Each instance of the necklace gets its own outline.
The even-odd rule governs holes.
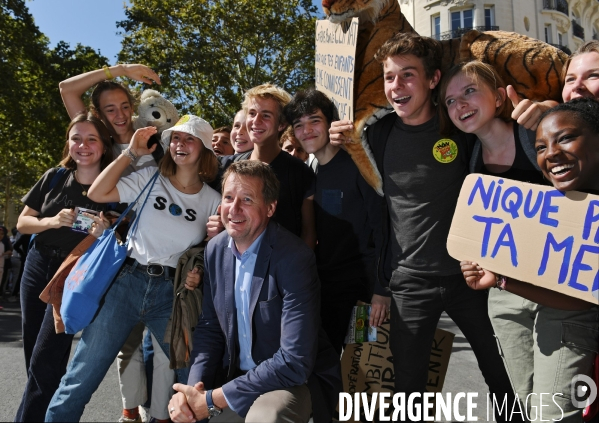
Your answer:
[[[73,175],[75,180],[80,186],[82,190],[82,194],[85,198],[87,195],[87,189],[85,189],[83,185],[78,181],[76,174],[77,171],[75,171]]]
[[[201,182],[201,180],[199,180],[195,182],[194,183],[187,186],[184,186],[178,179],[175,173],[174,177],[180,185],[185,190]]]

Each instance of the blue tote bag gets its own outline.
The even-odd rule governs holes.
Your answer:
[[[65,281],[62,303],[60,310],[67,334],[74,334],[88,326],[97,312],[100,302],[127,256],[127,249],[129,241],[137,226],[141,213],[150,194],[153,186],[159,174],[158,169],[142,190],[134,202],[130,204],[111,228],[105,230],[101,235],[80,258],[69,274]],[[148,189],[145,199],[130,229],[125,243],[120,244],[116,237],[116,229],[122,220],[139,200],[146,189]]]

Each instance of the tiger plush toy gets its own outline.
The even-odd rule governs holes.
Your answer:
[[[322,0],[323,10],[331,22],[339,24],[353,17],[359,17],[359,29],[356,50],[356,58],[354,94],[355,101],[354,130],[351,143],[346,144],[346,148],[367,182],[381,195],[383,194],[381,178],[363,132],[365,127],[372,124],[392,110],[386,99],[383,87],[383,72],[381,64],[374,60],[374,55],[384,42],[398,32],[416,32],[402,13],[398,0]],[[443,52],[442,73],[460,61],[479,59],[494,66],[506,83],[513,86],[521,98],[543,101],[549,99],[561,101],[560,74],[567,55],[560,50],[543,42],[516,33],[501,31],[480,32],[472,29],[461,37],[441,42]]]

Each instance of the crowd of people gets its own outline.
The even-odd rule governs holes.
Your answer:
[[[459,64],[442,76],[439,42],[413,34],[396,34],[374,56],[384,70],[384,92],[394,111],[366,129],[366,137],[383,180],[384,196],[379,196],[365,181],[343,145],[351,140],[354,123],[340,118],[332,101],[316,88],[290,94],[272,83],[249,88],[230,126],[215,128],[199,116],[186,115],[162,134],[160,144],[147,145],[156,128],[133,129],[134,95],[113,78],[125,77],[148,84],[161,83],[158,74],[142,64],[121,64],[77,75],[60,83],[61,94],[70,119],[60,165],[47,171],[22,200],[25,206],[16,225],[20,233],[33,235],[22,272],[20,295],[27,382],[15,421],[77,421],[116,357],[123,407],[121,422],[141,421],[139,406],[149,405],[151,421],[191,422],[209,417],[215,421],[326,422],[333,420],[341,386],[340,358],[352,309],[358,300],[371,304],[370,324],[376,328],[390,317],[390,347],[393,357],[395,391],[408,394],[426,392],[431,344],[440,316],[446,311],[469,341],[490,392],[512,404],[520,400],[521,413],[498,412],[497,421],[526,420],[539,405],[539,393],[561,393],[555,402],[543,404],[543,418],[581,423],[583,410],[572,404],[570,384],[575,375],[591,375],[599,348],[599,306],[493,273],[472,262],[459,262],[448,255],[445,242],[465,175],[474,172],[599,195],[599,41],[586,42],[564,65],[562,103],[521,101],[491,66],[478,61]],[[39,298],[71,250],[101,235],[147,185],[151,186],[146,202],[135,207],[139,219],[131,230],[127,257],[68,362],[73,336],[57,330],[57,310]],[[96,212],[83,214],[93,222],[87,232],[74,231],[75,206]],[[431,153],[441,138],[456,147],[451,158],[441,160]],[[13,246],[1,239],[0,273]],[[92,88],[91,104],[85,105],[83,95]]]

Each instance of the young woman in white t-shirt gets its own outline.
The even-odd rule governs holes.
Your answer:
[[[150,68],[141,64],[117,64],[70,77],[59,84],[61,94],[66,110],[71,117],[87,109],[104,122],[111,135],[113,152],[116,158],[127,148],[134,133],[132,118],[135,111],[136,99],[129,89],[113,78],[124,77],[147,84],[160,84],[159,76]],[[119,421],[135,421],[139,416],[138,406],[144,404],[147,398],[146,377],[146,368],[142,351],[143,325],[138,325],[131,333],[127,341],[119,353],[117,362],[119,381],[123,405],[123,413]],[[161,352],[156,339],[152,339],[153,351],[153,380],[150,413],[152,417],[159,419],[168,419],[167,407],[169,398],[166,394],[174,380],[174,373],[169,369],[167,357]],[[152,155],[144,155],[131,162],[123,174],[125,175],[146,167],[156,168],[157,164]],[[92,88],[89,107],[84,104],[83,95]]]
[[[162,133],[163,141],[170,139],[170,147],[159,166],[160,173],[140,215],[138,225],[130,239],[128,256],[123,267],[108,291],[101,307],[92,323],[84,331],[74,356],[46,414],[46,421],[80,420],[84,408],[106,373],[133,327],[140,322],[144,323],[161,343],[162,350],[168,355],[168,345],[162,342],[172,307],[173,297],[172,281],[179,256],[206,237],[206,225],[209,216],[215,214],[220,201],[220,195],[206,184],[216,176],[218,167],[217,158],[211,150],[212,127],[197,116],[185,115],[174,127]],[[153,126],[136,130],[128,148],[97,179],[90,189],[89,196],[97,201],[111,201],[132,202],[155,173],[147,167],[124,177],[119,177],[133,159],[139,155],[150,154],[155,147],[147,148],[147,140],[157,131]],[[179,382],[186,383],[188,369],[178,369]],[[146,193],[137,206],[139,210]],[[194,284],[199,283],[199,276]]]

